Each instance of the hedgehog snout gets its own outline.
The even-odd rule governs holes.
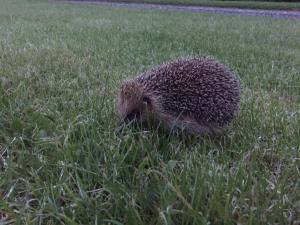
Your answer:
[[[120,122],[119,124],[132,122],[134,120],[143,122],[147,117],[147,114],[149,110],[150,104],[150,98],[149,98],[145,96],[141,98],[140,101],[134,103],[134,104],[131,102],[126,102],[125,106],[127,107],[123,108],[123,113],[121,113],[121,117]]]
[[[134,109],[127,114],[125,116],[123,120],[125,122],[131,122],[133,120],[139,120],[141,116],[141,111],[137,109]]]

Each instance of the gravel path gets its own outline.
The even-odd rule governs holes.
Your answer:
[[[166,4],[160,4],[138,3],[128,3],[112,2],[105,0],[72,0],[69,2],[78,3],[94,3],[98,4],[111,6],[122,7],[142,9],[153,9],[168,10],[183,11],[201,13],[203,12],[208,13],[231,14],[243,15],[250,16],[269,16],[277,18],[285,18],[300,19],[300,11],[273,10],[244,9],[230,8],[211,7],[191,6],[172,5]]]

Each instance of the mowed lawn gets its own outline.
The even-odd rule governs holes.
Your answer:
[[[0,0],[0,211],[0,224],[11,222],[18,224],[146,224],[175,224],[186,225],[195,224],[299,224],[300,219],[300,21],[265,17],[249,17],[225,15],[201,14],[168,11],[113,8],[90,4],[79,4],[30,0]],[[183,137],[128,127],[123,134],[117,135],[114,131],[118,117],[115,108],[115,96],[122,81],[165,61],[186,56],[210,56],[229,66],[239,75],[243,89],[240,115],[228,128],[222,139]]]

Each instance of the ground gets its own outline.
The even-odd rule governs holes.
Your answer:
[[[0,19],[0,223],[31,224],[243,224],[300,224],[300,174],[299,170],[300,146],[300,42],[300,25],[299,20],[229,15],[199,14],[181,12],[115,8],[102,6],[31,0],[1,0]],[[211,56],[232,68],[240,79],[242,86],[241,110],[237,118],[228,128],[222,139],[183,137],[128,127],[122,135],[116,135],[115,128],[118,117],[115,110],[115,96],[122,81],[167,60],[187,56]]]
[[[111,2],[134,3],[139,3],[162,4],[172,5],[191,6],[198,6],[213,7],[234,8],[255,9],[270,9],[287,10],[300,11],[300,3],[295,1],[294,2],[278,1],[262,1],[256,0],[252,1],[248,0],[235,0],[231,1],[227,0],[72,0],[75,1],[98,2],[100,1],[103,2],[108,1],[106,2]]]

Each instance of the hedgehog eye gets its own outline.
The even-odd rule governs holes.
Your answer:
[[[149,97],[145,96],[144,96],[142,100],[144,100],[142,101],[148,104],[150,104],[151,101]]]

